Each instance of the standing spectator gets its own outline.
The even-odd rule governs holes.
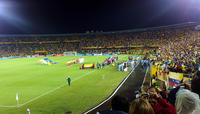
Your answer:
[[[155,87],[156,85],[156,81],[157,83],[155,76],[153,75],[151,79],[151,85]]]

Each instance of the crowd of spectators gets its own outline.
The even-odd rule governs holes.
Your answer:
[[[52,35],[46,36],[30,36],[26,35],[17,37],[13,36],[1,37],[0,40],[0,57],[7,56],[11,56],[30,55],[37,54],[37,52],[44,51],[48,54],[60,54],[67,51],[76,51],[80,53],[115,53],[120,52],[125,53],[129,53],[139,48],[144,47],[142,48],[152,47],[156,48],[160,47],[161,55],[169,55],[169,53],[175,53],[172,57],[181,54],[173,51],[179,52],[184,51],[186,57],[187,56],[187,52],[194,49],[197,43],[194,39],[200,35],[195,32],[193,27],[182,27],[184,28],[163,29],[149,30],[145,31],[131,32],[132,31],[120,33],[120,32],[111,33],[103,34],[105,33],[91,34],[64,36],[50,36]],[[188,40],[187,45],[181,46],[186,41],[184,40]],[[193,46],[191,50],[188,45]],[[191,53],[189,53],[190,57],[193,57]],[[185,46],[189,48],[184,50]],[[180,46],[177,51],[177,46]],[[190,39],[192,42],[188,43]]]
[[[164,71],[168,72],[170,71],[182,73],[192,73],[196,76],[193,77],[191,84],[186,82],[171,90],[165,86],[165,89],[159,90],[156,87],[152,86],[146,91],[139,94],[136,99],[133,100],[130,104],[128,112],[123,112],[128,114],[200,114],[200,97],[199,99],[200,91],[199,87],[200,77],[200,57],[199,52],[200,44],[200,32],[190,29],[178,29],[174,30],[169,30],[162,34],[163,37],[158,38],[157,39],[155,35],[154,41],[150,45],[156,45],[158,42],[159,48],[155,54],[157,59],[152,61],[154,64],[158,62],[157,67]],[[149,46],[149,42],[144,44]],[[106,114],[111,114],[110,112]],[[157,37],[159,37],[159,33],[158,35]],[[121,111],[123,110],[118,109]]]
[[[15,36],[11,37],[0,38],[0,57],[33,55],[37,54],[41,52],[47,54],[62,54],[67,51],[76,51],[80,53],[109,53],[107,52],[116,53],[120,52],[122,53],[126,53],[137,48],[143,49],[151,47],[156,54],[157,58],[154,62],[158,68],[165,72],[174,71],[172,72],[189,73],[196,73],[196,78],[193,79],[191,85],[184,85],[184,87],[181,85],[174,89],[169,92],[167,88],[163,91],[157,91],[155,87],[150,87],[147,91],[143,93],[135,100],[134,99],[130,106],[118,99],[122,99],[119,97],[115,99],[127,105],[124,110],[120,110],[120,107],[117,107],[115,102],[113,101],[115,113],[119,108],[119,113],[142,114],[146,113],[151,114],[200,114],[200,98],[199,100],[200,91],[199,86],[200,88],[200,55],[199,51],[200,47],[200,32],[195,30],[193,25],[193,27],[189,27],[165,29],[160,29],[137,32],[128,32],[118,33],[118,32],[106,34],[101,33],[99,34],[87,34],[80,36],[77,35],[73,36],[64,36],[60,37],[56,36],[50,37],[47,36],[43,37],[26,36],[16,37]]]
[[[179,39],[180,37],[191,35],[192,31],[191,31],[191,28],[171,29],[168,30],[143,31],[143,32],[137,32],[136,34],[135,32],[127,32],[127,33],[94,34],[94,35],[90,35],[90,34],[84,36],[70,36],[69,38],[67,35],[66,37],[44,37],[43,39],[42,37],[30,37],[28,36],[23,36],[24,37],[2,38],[0,40],[2,46],[0,47],[4,47],[4,48],[0,48],[3,49],[7,51],[7,50],[10,50],[15,52],[16,50],[19,50],[18,53],[25,53],[26,54],[26,51],[25,52],[23,52],[24,49],[31,50],[27,52],[38,50],[37,51],[46,50],[49,52],[49,47],[51,47],[52,44],[56,53],[58,51],[59,54],[59,51],[69,50],[69,51],[75,50],[78,51],[78,50],[88,51],[94,50],[94,51],[99,51],[99,52],[103,50],[105,52],[106,50],[114,50],[114,53],[115,51],[120,51],[121,49],[126,50],[132,48],[132,47],[139,47],[139,46],[159,46],[168,43],[168,41],[173,41],[173,39]],[[9,47],[14,48],[14,50],[11,49],[9,49]],[[5,49],[5,47],[7,47],[7,50]],[[73,42],[73,41],[77,41],[77,42]],[[26,47],[28,45],[29,48]],[[59,48],[62,48],[62,49],[59,49]],[[2,44],[3,42],[4,44]],[[31,46],[34,45],[34,46]],[[85,49],[88,49],[88,50]]]
[[[186,85],[188,84],[177,86],[179,87],[175,88],[170,91],[160,91],[153,86],[149,87],[147,90],[137,94],[135,98],[131,101],[133,102],[128,102],[127,98],[125,97],[120,96],[116,96],[112,99],[111,104],[112,108],[110,109],[97,112],[99,114],[199,114],[200,112],[200,97],[199,99],[200,91],[199,87],[200,85],[200,71],[196,74],[198,78],[194,78],[191,85]],[[166,94],[164,96],[163,92],[164,93]]]
[[[167,44],[163,44],[160,48],[158,54],[159,52],[159,58],[161,58],[157,61],[161,61],[160,66],[165,65],[162,67],[166,66],[170,71],[184,73],[193,73],[198,70],[198,69],[200,62],[199,50],[200,46],[199,44],[200,42],[199,32],[198,32],[188,35],[181,37],[183,38],[177,39],[173,39],[169,40]]]
[[[135,50],[142,49],[144,53],[146,49],[150,47],[155,49],[157,48],[158,67],[162,66],[164,71],[168,70],[178,72],[182,72],[193,73],[198,70],[198,68],[200,61],[199,53],[200,43],[200,32],[195,30],[194,27],[189,26],[189,27],[176,28],[164,29],[160,29],[134,32],[128,31],[130,32],[125,32],[105,33],[91,34],[64,36],[20,36],[0,37],[0,57],[15,56],[21,56],[41,54],[62,54],[68,51],[75,51],[79,53],[133,53]]]

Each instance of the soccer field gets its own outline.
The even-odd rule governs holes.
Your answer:
[[[77,64],[67,67],[66,62],[73,59],[80,58],[80,56],[73,56],[71,57],[48,57],[53,61],[58,63],[50,66],[42,65],[39,60],[43,58],[21,58],[5,60],[0,60],[0,114],[27,114],[27,108],[31,109],[31,114],[64,114],[64,112],[70,111],[74,114],[79,114],[85,111],[98,103],[104,99],[111,94],[114,89],[115,89],[128,73],[129,72],[125,72],[117,71],[117,66],[113,66],[111,65],[107,66],[103,69],[90,69],[80,70],[81,64]],[[108,56],[81,56],[85,59],[84,64],[95,64],[98,62],[102,63]],[[71,86],[67,86],[66,77],[70,76],[72,81]],[[123,59],[127,60],[129,55],[119,55],[119,60],[125,58]],[[18,92],[19,104],[17,104],[16,98],[16,94]],[[104,75],[104,78],[101,76]]]

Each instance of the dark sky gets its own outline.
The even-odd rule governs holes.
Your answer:
[[[130,29],[166,25],[179,23],[191,21],[192,22],[200,20],[200,0],[0,0],[0,34],[36,34],[73,33],[77,33],[84,32],[88,30],[100,31],[101,30],[106,31],[110,31]]]

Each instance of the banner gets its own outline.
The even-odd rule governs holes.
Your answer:
[[[177,86],[183,82],[183,73],[169,72],[169,81],[170,85],[175,86]]]

